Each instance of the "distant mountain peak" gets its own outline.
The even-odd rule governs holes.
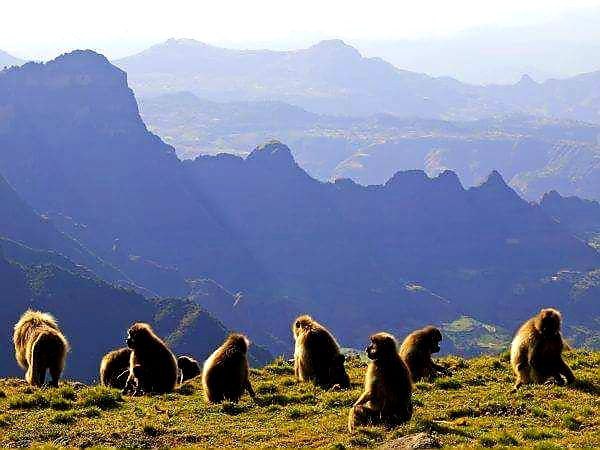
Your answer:
[[[19,67],[13,67],[3,72],[6,74],[11,73],[16,81],[24,73],[29,73],[32,77],[28,83],[51,85],[55,88],[64,87],[71,85],[82,85],[89,86],[94,84],[111,85],[124,87],[127,83],[125,72],[110,63],[104,55],[88,49],[89,50],[76,50],[62,54],[54,59],[44,63],[34,62],[29,62]],[[55,82],[56,72],[60,72],[64,75],[68,75],[70,79],[63,79],[61,84]],[[19,83],[25,85],[24,81]]]
[[[170,38],[161,45],[170,46],[186,46],[207,47],[208,44],[194,39],[186,38]]]
[[[460,191],[464,191],[464,188],[456,172],[449,170],[445,170],[437,176],[434,180],[436,183],[440,184],[449,189],[459,190]]]
[[[498,187],[511,189],[507,184],[502,176],[497,170],[493,170],[486,179],[479,187],[485,187],[483,186],[492,187]]]
[[[562,195],[555,190],[551,190],[551,191],[544,193],[540,202],[542,203],[547,201],[551,201],[560,200],[564,198]]]
[[[526,203],[506,182],[502,176],[497,170],[493,170],[488,176],[480,185],[471,188],[468,190],[476,195],[482,195],[486,198],[505,199],[511,199],[519,203]]]
[[[523,74],[517,84],[517,85],[524,86],[531,86],[535,85],[537,86],[538,84],[531,76],[527,74]]]
[[[413,192],[431,191],[452,193],[465,191],[457,175],[452,170],[447,170],[434,177],[429,177],[425,171],[419,169],[396,172],[384,186],[392,189]]]
[[[357,49],[346,43],[340,39],[331,39],[329,40],[324,40],[317,43],[308,48],[307,51],[320,53],[325,54],[346,54],[361,57],[360,53]]]
[[[291,151],[288,146],[277,140],[270,140],[256,147],[248,156],[247,161],[275,164],[279,166],[291,166],[296,164]]]
[[[386,187],[397,186],[404,186],[408,184],[420,183],[421,184],[430,180],[426,173],[422,170],[418,169],[411,170],[405,170],[397,171],[385,184]]]

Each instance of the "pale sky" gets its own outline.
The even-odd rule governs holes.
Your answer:
[[[0,0],[0,48],[18,57],[32,59],[47,59],[76,48],[92,48],[112,58],[125,56],[172,37],[195,39],[216,45],[253,48],[260,47],[274,48],[301,47],[324,38],[339,38],[349,40],[384,40],[407,39],[449,35],[466,29],[490,26],[516,26],[540,23],[554,19],[562,14],[600,5],[600,0],[390,0],[386,1],[378,0],[223,0],[215,1],[187,0],[154,1],[100,0]]]

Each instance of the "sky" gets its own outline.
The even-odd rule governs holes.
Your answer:
[[[364,1],[344,0],[252,0],[187,1],[77,0],[0,0],[0,49],[25,59],[47,59],[76,48],[89,48],[102,52],[110,58],[123,57],[170,38],[191,38],[217,45],[241,48],[299,48],[326,38],[339,38],[351,41],[371,40],[378,41],[446,37],[468,29],[494,26],[523,26],[551,21],[564,14],[600,5],[600,0],[437,0],[376,0]]]

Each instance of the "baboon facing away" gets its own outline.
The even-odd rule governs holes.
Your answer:
[[[542,383],[553,376],[557,384],[564,385],[563,375],[568,383],[572,383],[575,379],[571,370],[562,358],[562,352],[566,345],[563,340],[561,332],[561,324],[562,318],[560,312],[552,308],[543,309],[534,317],[525,322],[518,331],[512,342],[510,355],[511,365],[516,376],[515,389],[523,384],[534,383]]]
[[[127,340],[127,345],[132,351],[130,356],[129,375],[124,392],[136,395],[146,393],[162,393],[171,392],[176,386],[179,375],[176,358],[163,341],[155,334],[150,325],[143,323],[136,323],[129,328]]]
[[[412,384],[409,371],[405,364],[400,357],[397,350],[397,343],[394,337],[387,333],[378,333],[370,336],[370,345],[366,348],[367,355],[370,360],[365,377],[364,390],[349,412],[348,427],[351,433],[356,426],[383,423],[393,425],[409,421],[413,413],[412,400]]]
[[[409,369],[413,383],[423,378],[433,377],[440,373],[449,375],[450,371],[444,367],[435,363],[432,359],[432,354],[440,351],[439,343],[442,341],[442,335],[439,329],[433,326],[427,326],[409,334],[405,339],[402,344],[399,351],[401,357]]]
[[[19,365],[26,371],[25,377],[27,382],[35,386],[41,386],[45,383],[46,371],[49,371],[51,379],[49,385],[57,387],[60,376],[64,368],[66,356],[69,349],[69,343],[62,333],[54,317],[49,314],[37,311],[27,310],[21,317],[14,327],[13,341],[15,350],[15,356]]]
[[[182,355],[177,358],[177,362],[180,374],[179,382],[182,383],[197,376],[201,374],[201,369],[199,363],[195,359],[191,357],[186,355]]]
[[[128,378],[129,372],[130,359],[132,351],[130,348],[123,347],[112,351],[106,354],[102,359],[100,367],[100,382],[102,385],[118,389],[124,389]]]
[[[247,353],[249,345],[249,341],[244,335],[232,333],[216,351],[211,354],[204,364],[202,372],[202,383],[205,397],[210,402],[214,403],[221,402],[225,400],[236,402],[240,399],[246,389],[250,396],[254,398],[255,394],[249,380],[249,370],[247,358]]]
[[[323,326],[308,315],[304,315],[297,318],[292,325],[292,329],[295,341],[294,366],[296,378],[301,381],[314,381],[317,385],[327,388],[337,385],[344,388],[350,386],[350,380],[344,366],[345,358],[340,352],[340,347],[331,333]]]

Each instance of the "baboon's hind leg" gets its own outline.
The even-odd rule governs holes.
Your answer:
[[[53,387],[58,387],[58,384],[63,367],[59,364],[54,364],[50,366],[49,370],[50,376],[50,380],[49,385]]]

